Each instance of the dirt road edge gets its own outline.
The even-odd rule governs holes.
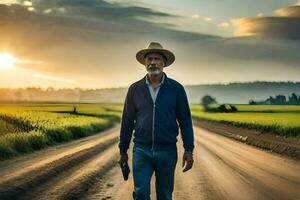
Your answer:
[[[193,119],[194,124],[199,127],[235,140],[266,150],[280,154],[294,159],[300,161],[300,138],[285,138],[278,136],[270,134],[264,133],[259,132],[254,130],[242,128],[210,121],[199,119]]]

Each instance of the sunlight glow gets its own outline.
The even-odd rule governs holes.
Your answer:
[[[8,53],[0,53],[0,69],[7,69],[13,67],[13,66],[16,62],[16,60],[13,56]]]

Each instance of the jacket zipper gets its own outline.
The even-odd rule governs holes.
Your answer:
[[[154,150],[154,129],[155,115],[155,102],[153,105],[153,115],[152,130],[152,150]]]

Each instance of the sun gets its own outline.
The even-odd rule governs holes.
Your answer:
[[[11,54],[7,53],[0,53],[0,69],[7,69],[13,67],[13,65],[14,65],[16,61],[14,57]]]

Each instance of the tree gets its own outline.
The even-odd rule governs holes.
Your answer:
[[[282,105],[286,104],[286,97],[283,95],[277,95],[275,99],[276,104]]]
[[[233,105],[229,104],[230,108],[231,108],[231,112],[237,112],[237,107]]]
[[[291,93],[293,94],[287,98],[289,98],[289,104],[295,105],[300,104],[300,95],[298,99],[297,95],[295,93]]]
[[[264,104],[271,105],[288,105],[286,104],[295,105],[299,105],[300,103],[300,95],[299,97],[294,93],[292,93],[291,96],[288,97],[288,101],[285,95],[279,95],[281,94],[274,96],[276,97],[269,96],[266,100],[260,101],[249,100],[249,104],[252,105],[256,105],[254,104],[260,105]]]
[[[256,103],[254,100],[250,99],[249,102],[250,105],[255,105]]]
[[[217,103],[216,99],[210,96],[210,95],[207,95],[203,96],[201,100],[202,104],[203,105],[205,110],[208,110],[209,106],[209,104],[212,104]]]

